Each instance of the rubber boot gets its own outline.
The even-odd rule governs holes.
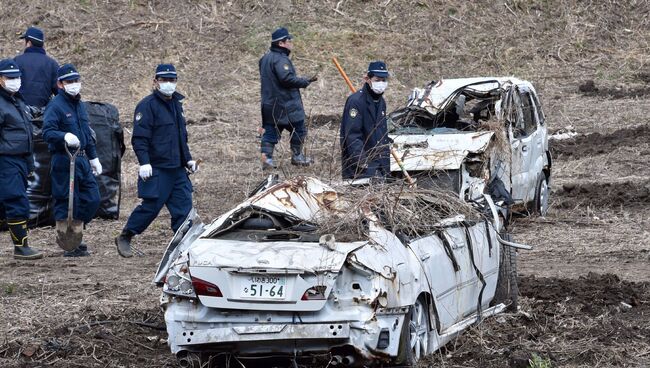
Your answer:
[[[115,241],[119,255],[123,257],[128,258],[132,257],[133,255],[131,247],[131,241],[134,234],[127,230],[123,230],[121,234],[117,237],[116,237]]]
[[[27,233],[27,223],[26,219],[21,221],[7,221],[9,229],[14,246],[14,258],[22,260],[34,260],[43,258],[43,254],[36,250],[28,246]]]
[[[267,142],[261,142],[262,164],[262,169],[265,170],[275,169],[278,167],[273,160],[273,156],[274,148],[275,144]]]
[[[313,159],[312,158],[307,156],[302,153],[302,146],[294,145],[291,146],[292,154],[291,163],[292,165],[301,166],[309,166],[313,163]]]
[[[88,250],[88,246],[83,241],[78,247],[71,251],[64,251],[63,257],[83,257],[90,256],[90,254]]]

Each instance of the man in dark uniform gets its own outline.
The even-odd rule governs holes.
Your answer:
[[[35,27],[29,27],[21,37],[26,40],[24,53],[14,58],[22,73],[22,85],[20,91],[24,98],[27,105],[42,108],[49,102],[51,96],[57,94],[57,71],[59,67],[58,63],[46,54],[44,47],[44,36],[43,31]]]
[[[26,191],[27,185],[27,178],[34,168],[32,126],[26,111],[26,106],[19,91],[21,84],[21,73],[17,64],[11,59],[0,60],[0,116],[0,220],[6,220],[14,246],[14,259],[39,259],[44,256],[36,250],[28,246],[27,237],[27,221],[29,217],[30,209]]]
[[[58,69],[57,78],[58,93],[46,107],[43,121],[43,138],[48,144],[48,148],[52,155],[50,170],[51,174],[51,188],[54,201],[54,210],[55,220],[66,220],[68,212],[69,180],[69,170],[70,160],[66,151],[66,147],[72,152],[78,151],[75,161],[75,166],[73,218],[82,221],[86,224],[92,220],[99,206],[100,198],[98,186],[94,176],[101,175],[102,167],[96,153],[95,138],[89,124],[88,114],[79,94],[81,89],[80,76],[73,64],[65,64]],[[64,253],[65,257],[76,257],[89,255],[86,244],[82,243],[78,248]]]
[[[280,28],[272,33],[272,41],[270,49],[259,61],[259,68],[261,80],[261,105],[263,133],[261,144],[262,162],[263,169],[274,168],[273,154],[274,148],[280,139],[282,131],[286,130],[290,132],[290,142],[292,154],[291,164],[295,165],[308,166],[314,161],[303,154],[303,144],[306,138],[307,132],[304,122],[305,116],[299,88],[305,88],[311,83],[317,80],[316,75],[308,79],[297,77],[289,55],[293,47],[292,37],[286,28]]]
[[[387,86],[388,73],[385,62],[379,61],[373,61],[369,65],[363,88],[348,97],[343,113],[340,131],[340,142],[342,154],[342,178],[349,179],[380,177],[387,177],[390,173],[390,149],[387,130],[386,115],[386,105],[383,94]]]
[[[132,138],[132,145],[139,163],[138,196],[143,200],[132,212],[122,232],[116,239],[118,253],[124,257],[132,257],[131,242],[133,236],[142,233],[157,216],[165,204],[171,215],[171,227],[175,233],[188,215],[192,207],[192,185],[187,174],[198,171],[198,163],[193,160],[189,150],[185,116],[182,105],[184,96],[176,91],[177,75],[175,67],[170,64],[159,64],[153,82],[153,92],[138,103],[134,115],[134,126]]]

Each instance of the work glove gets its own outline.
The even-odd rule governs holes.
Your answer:
[[[144,164],[146,165],[141,165],[139,169],[139,175],[141,179],[146,180],[151,177],[153,172],[152,170],[152,166],[149,164]]]
[[[191,160],[186,163],[186,166],[190,173],[194,173],[198,171],[199,170],[199,166],[197,162],[195,160]]]
[[[96,158],[89,161],[94,176],[98,176],[101,175],[102,171],[102,166],[98,158]]]
[[[80,142],[77,136],[71,133],[66,133],[64,136],[64,140],[67,145],[72,148],[76,148],[80,146]]]
[[[313,75],[313,76],[309,78],[309,82],[312,83],[318,80],[318,76],[317,75]]]

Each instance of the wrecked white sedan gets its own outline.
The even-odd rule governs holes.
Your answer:
[[[335,190],[314,178],[298,177],[287,181],[263,186],[247,200],[209,224],[204,225],[193,211],[170,243],[153,282],[162,287],[161,305],[164,310],[169,344],[181,367],[238,366],[246,367],[282,364],[296,367],[300,364],[360,367],[386,364],[411,365],[439,348],[464,329],[516,303],[516,244],[507,241],[491,199],[487,195],[473,207],[452,193],[445,197],[441,192],[393,185],[361,188],[340,187]]]
[[[393,141],[395,154],[402,162],[405,170],[420,180],[420,186],[431,180],[457,192],[462,199],[471,200],[481,197],[483,193],[490,193],[496,202],[502,202],[507,206],[526,207],[529,212],[545,215],[547,211],[552,162],[548,144],[547,128],[544,115],[536,91],[530,82],[510,77],[502,78],[478,78],[444,79],[413,90],[406,106],[391,113],[389,123],[390,137]],[[391,171],[398,176],[402,170],[394,158],[391,163]]]

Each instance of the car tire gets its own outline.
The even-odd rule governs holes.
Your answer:
[[[499,270],[495,295],[491,305],[496,305],[502,303],[506,305],[506,310],[511,311],[517,311],[518,295],[519,291],[518,286],[517,261],[517,253],[516,248],[500,244],[500,253]],[[511,237],[509,233],[500,234],[501,238],[507,241],[511,241]]]
[[[536,186],[535,197],[533,205],[534,206],[533,211],[536,214],[540,216],[546,216],[548,209],[549,190],[548,181],[545,174],[541,173]]]
[[[429,353],[429,340],[431,331],[429,329],[429,313],[427,305],[423,298],[418,298],[415,303],[409,308],[409,312],[406,314],[400,336],[399,348],[397,357],[395,360],[396,365],[407,366],[415,366],[417,362]]]

